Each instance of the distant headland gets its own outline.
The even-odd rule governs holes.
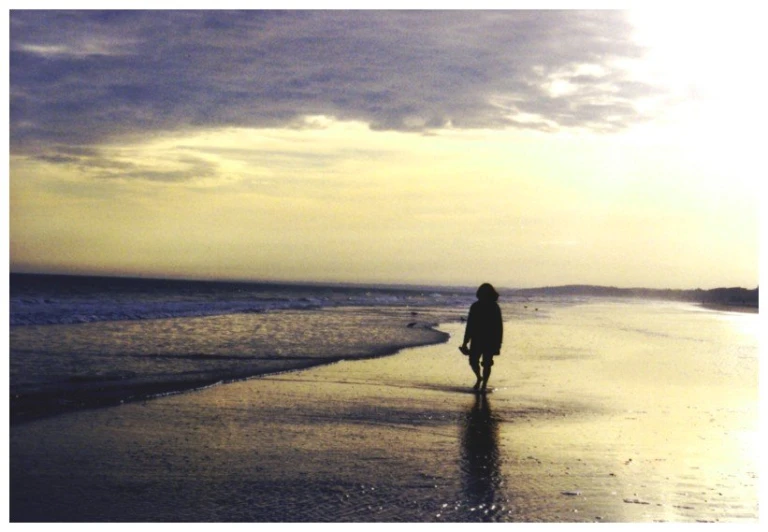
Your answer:
[[[759,309],[759,287],[751,290],[739,287],[726,288],[682,290],[668,289],[623,288],[587,285],[566,285],[561,286],[511,290],[509,295],[528,296],[582,296],[605,297],[626,297],[652,299],[659,299],[679,301],[696,302],[709,307],[725,307],[733,309],[754,310]]]

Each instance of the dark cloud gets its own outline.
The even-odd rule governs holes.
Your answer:
[[[71,166],[96,179],[141,179],[150,181],[171,182],[178,182],[217,176],[218,165],[202,158],[190,155],[174,155],[167,157],[165,162],[174,167],[167,169],[159,169],[154,166],[144,165],[126,160],[120,154],[107,149],[89,149],[73,148],[65,146],[50,146],[45,149],[43,153],[31,156],[33,159],[47,163]]]
[[[117,136],[214,126],[295,126],[303,116],[320,114],[366,122],[375,130],[428,131],[444,127],[471,128],[525,127],[546,130],[577,126],[603,130],[619,129],[644,118],[634,108],[635,99],[660,94],[652,84],[632,79],[616,65],[618,60],[639,58],[643,51],[631,40],[631,28],[624,13],[616,11],[202,11],[14,11],[10,14],[10,117],[12,150],[23,151],[53,143],[76,146],[93,144]],[[568,81],[570,90],[560,95],[546,88],[554,76]],[[599,67],[599,73],[578,71],[583,63]]]

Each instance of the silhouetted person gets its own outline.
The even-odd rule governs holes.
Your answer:
[[[460,350],[464,353],[469,355],[469,364],[477,378],[473,390],[486,391],[494,356],[500,353],[503,337],[503,328],[501,311],[497,302],[499,295],[491,284],[483,283],[476,292],[477,301],[472,304],[470,308],[466,326],[464,340]],[[480,369],[481,361],[483,369],[482,375]]]

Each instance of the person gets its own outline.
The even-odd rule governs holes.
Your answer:
[[[493,357],[500,354],[503,337],[503,327],[501,310],[497,302],[499,295],[492,285],[484,282],[478,289],[476,293],[477,301],[471,305],[467,320],[464,338],[460,351],[469,356],[469,364],[477,379],[473,390],[485,392],[493,364]],[[481,361],[483,370],[481,375],[480,367]]]

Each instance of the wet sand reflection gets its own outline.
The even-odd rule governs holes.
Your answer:
[[[498,442],[499,419],[492,414],[490,400],[486,395],[478,394],[471,409],[467,412],[462,429],[461,448],[461,461],[462,487],[465,499],[469,505],[467,519],[473,521],[500,521],[504,507],[502,503],[500,489],[502,485],[500,466],[501,459]]]

